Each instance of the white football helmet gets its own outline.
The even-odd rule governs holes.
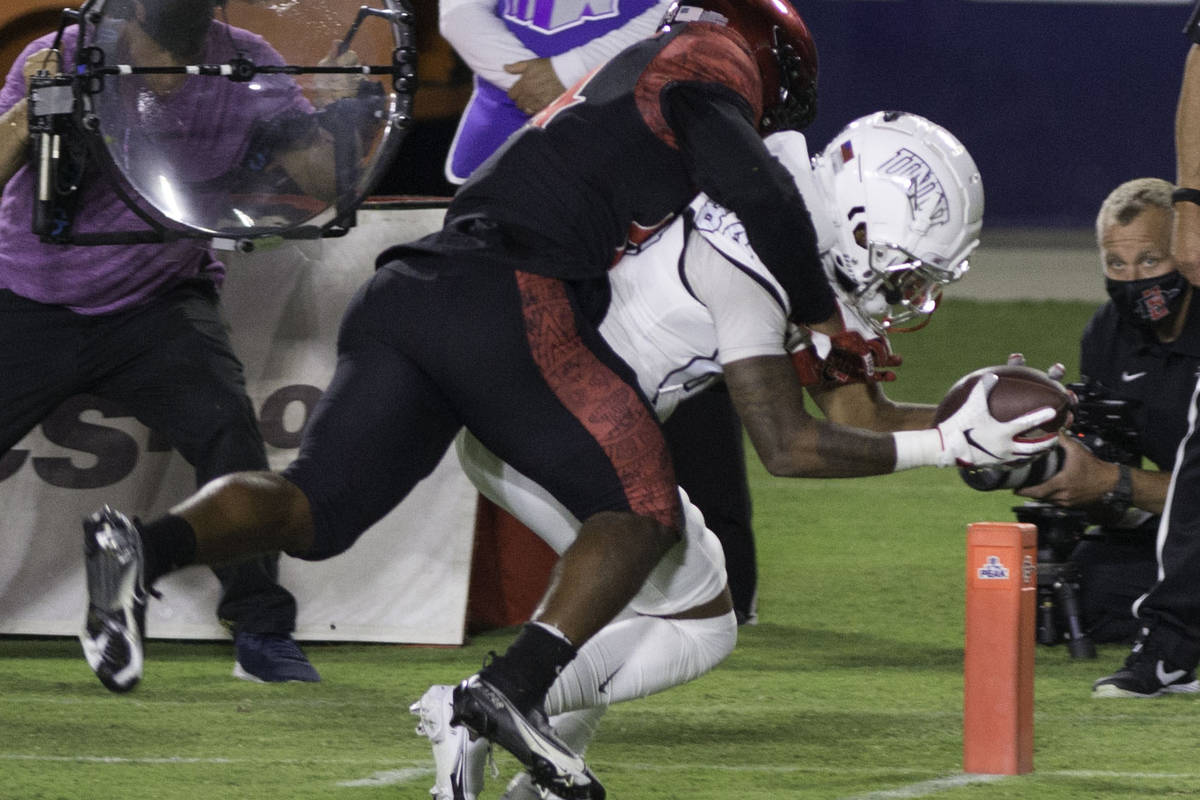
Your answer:
[[[837,233],[832,247],[824,254],[825,266],[830,278],[881,333],[921,327],[937,306],[944,286],[961,278],[968,268],[967,257],[978,244],[984,197],[980,173],[966,148],[947,130],[916,114],[889,111],[870,114],[847,125],[813,161],[813,169],[829,203]]]

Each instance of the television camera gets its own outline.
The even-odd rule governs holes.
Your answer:
[[[1082,622],[1079,600],[1081,574],[1070,558],[1077,544],[1086,537],[1104,537],[1103,526],[1118,525],[1127,508],[1105,505],[1085,510],[1059,507],[1048,503],[1029,502],[1013,508],[1018,521],[1033,524],[1037,530],[1037,604],[1038,608],[1037,641],[1045,646],[1066,643],[1072,658],[1094,658],[1097,651]],[[1077,398],[1077,407],[1067,433],[1098,458],[1109,462],[1135,466],[1141,463],[1140,435],[1132,417],[1136,402],[1113,398],[1107,389],[1097,382],[1066,384]],[[960,473],[967,484],[978,490],[1018,489],[1043,483],[1063,469],[1065,453],[1060,444],[1020,464],[960,469]]]

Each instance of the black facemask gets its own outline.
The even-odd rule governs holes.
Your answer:
[[[1186,278],[1177,270],[1163,275],[1139,280],[1119,281],[1107,277],[1105,283],[1106,290],[1121,317],[1132,324],[1149,328],[1178,311],[1188,285]]]

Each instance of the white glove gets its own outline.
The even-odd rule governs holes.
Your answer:
[[[994,374],[987,374],[978,381],[960,408],[934,429],[892,433],[896,446],[896,470],[933,465],[944,467],[955,465],[969,467],[1001,464],[1024,459],[1053,447],[1057,439],[1057,432],[1049,432],[1037,438],[1016,438],[1023,432],[1036,428],[1054,418],[1056,413],[1052,407],[1040,408],[1005,423],[994,418],[988,409],[988,396],[999,378]]]
[[[1043,407],[1006,422],[995,419],[988,408],[988,395],[999,378],[994,374],[987,374],[978,381],[961,407],[936,428],[941,435],[944,458],[940,466],[948,466],[954,462],[959,466],[981,466],[1002,463],[1029,457],[1049,448],[1055,443],[1057,434],[1052,431],[1037,439],[1017,439],[1018,435],[1053,419],[1057,413],[1050,407]]]

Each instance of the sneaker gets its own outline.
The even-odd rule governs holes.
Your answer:
[[[244,680],[261,683],[304,682],[319,682],[321,677],[289,634],[259,634],[239,631],[234,638],[236,660],[232,676]]]
[[[1148,631],[1143,628],[1143,634],[1134,645],[1121,670],[1094,682],[1092,692],[1093,698],[1150,698],[1167,694],[1200,692],[1200,685],[1194,669],[1178,669],[1171,666],[1155,653],[1145,649],[1144,644]]]
[[[126,692],[134,688],[142,677],[144,661],[144,622],[147,594],[144,584],[144,561],[140,534],[135,523],[118,511],[106,506],[83,521],[84,547],[89,605],[84,629],[79,637],[87,663],[106,688],[114,692]]]
[[[473,675],[454,689],[452,700],[453,710],[452,725],[462,724],[477,736],[481,736],[505,748],[527,768],[537,786],[566,800],[604,800],[605,790],[585,764],[583,759],[572,751],[552,732],[544,714],[537,710],[523,715],[503,693],[478,675]]]
[[[454,687],[449,685],[433,685],[409,710],[420,719],[415,729],[417,734],[427,737],[431,741],[435,765],[435,785],[429,790],[434,800],[475,800],[482,789],[484,765],[487,755],[486,740],[480,740],[480,744],[472,746],[468,730],[464,726],[452,725]]]

